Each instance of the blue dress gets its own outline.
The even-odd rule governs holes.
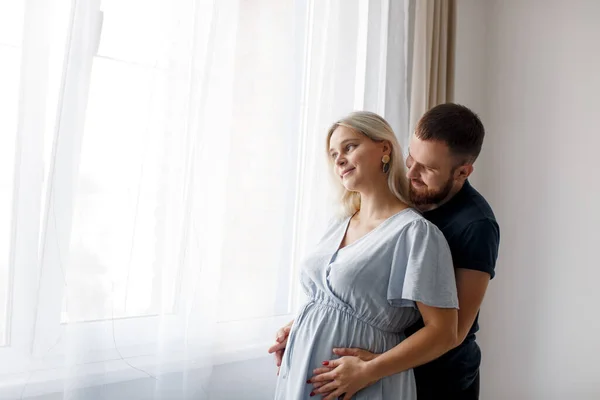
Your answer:
[[[314,388],[305,382],[313,376],[312,371],[320,366],[323,361],[335,358],[332,348],[360,348],[376,353],[387,352],[405,339],[404,330],[420,317],[415,301],[439,308],[458,308],[455,278],[450,250],[442,233],[413,209],[408,208],[392,216],[358,240],[339,250],[350,220],[346,218],[331,225],[313,253],[308,256],[302,265],[301,284],[309,299],[297,315],[290,333],[278,378],[275,400],[306,400]],[[359,400],[416,400],[416,388],[412,369],[384,378],[359,392],[352,398]]]

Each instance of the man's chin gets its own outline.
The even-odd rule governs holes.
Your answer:
[[[433,205],[433,203],[432,203],[426,199],[415,199],[411,198],[411,201],[414,206],[418,208],[426,208],[429,206]]]
[[[416,206],[426,206],[432,203],[429,195],[424,193],[419,193],[419,191],[416,191],[411,185],[409,192],[410,201]]]

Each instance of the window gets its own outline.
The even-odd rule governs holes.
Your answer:
[[[0,166],[0,229],[0,346],[6,344],[9,315],[8,305],[10,301],[10,289],[12,280],[11,269],[11,249],[13,241],[13,196],[15,165],[17,122],[17,116],[19,100],[19,92],[21,45],[23,21],[23,1],[0,2]]]
[[[300,97],[302,81],[302,63],[296,63],[294,41],[295,10],[293,2],[285,1],[277,2],[261,1],[257,3],[240,2],[239,18],[242,23],[238,26],[234,72],[236,79],[233,94],[232,132],[239,132],[224,150],[228,152],[227,162],[219,166],[227,171],[223,176],[227,183],[225,233],[223,238],[222,259],[223,268],[218,305],[220,322],[245,320],[289,314],[291,309],[289,300],[294,232],[293,218],[299,190],[296,180],[300,168],[298,150],[302,138],[298,131],[299,123]]]
[[[275,330],[290,319],[300,295],[296,279],[301,258],[322,233],[327,217],[323,134],[332,121],[356,107],[374,103],[381,111],[386,84],[379,54],[379,21],[387,21],[386,11],[363,0],[348,2],[241,0],[100,0],[39,2],[31,8],[16,0],[0,4],[0,328],[0,362],[2,369],[31,382],[60,381],[66,376],[96,376],[84,384],[101,384],[109,379],[103,373],[140,377],[140,364],[156,370],[191,368],[195,361],[210,363],[261,356]],[[367,62],[369,53],[377,54],[376,60]]]
[[[192,40],[193,14],[185,2],[146,2],[141,13],[138,1],[104,0],[101,6],[104,16],[98,52],[93,59],[77,175],[73,188],[73,208],[62,322],[76,322],[151,315],[173,311],[179,267],[174,263],[180,250],[178,229],[184,209],[182,178],[185,158],[186,96],[188,88],[184,86],[188,71],[184,67],[189,62],[173,44],[183,47]],[[130,28],[132,20],[136,20],[135,29]]]

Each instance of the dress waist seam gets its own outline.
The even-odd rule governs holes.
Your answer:
[[[377,324],[373,322],[360,317],[350,310],[337,304],[333,304],[325,302],[312,298],[309,302],[316,305],[332,309],[344,313],[360,322],[370,326],[382,332],[390,334],[399,335],[403,335],[402,332],[395,331],[384,328]]]

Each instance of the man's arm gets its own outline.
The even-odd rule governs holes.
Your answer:
[[[455,273],[459,303],[458,320],[458,330],[457,341],[454,347],[458,346],[464,341],[474,322],[481,305],[490,280],[490,274],[479,270],[460,268],[456,268]]]
[[[457,285],[457,291],[459,302],[459,317],[458,334],[456,346],[462,344],[469,332],[475,320],[484,298],[490,280],[494,275],[494,269],[498,253],[499,239],[499,228],[495,221],[487,219],[471,223],[460,235],[460,245],[453,254],[455,265],[455,277]]]

